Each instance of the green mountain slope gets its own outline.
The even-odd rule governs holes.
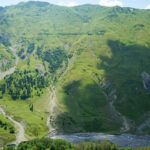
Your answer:
[[[34,71],[36,68],[40,73],[49,78],[50,86],[56,89],[55,103],[51,119],[51,123],[56,129],[71,132],[88,131],[113,132],[117,133],[129,131],[134,131],[138,132],[138,126],[145,121],[150,108],[149,79],[143,79],[142,73],[150,74],[150,30],[150,10],[141,10],[129,8],[123,8],[117,7],[109,8],[96,5],[86,5],[69,8],[65,7],[57,6],[42,2],[29,2],[27,3],[21,3],[17,5],[8,7],[1,9],[0,33],[5,33],[7,41],[0,40],[3,47],[9,47],[9,42],[17,47],[17,53],[20,60],[17,67],[20,70],[28,69]],[[27,118],[27,114],[31,113],[33,118],[39,113],[37,104],[42,103],[42,97],[38,97],[39,101],[36,102],[36,96],[31,96],[28,101],[23,101],[21,105],[19,100],[12,103],[11,97],[8,101],[1,100],[0,103],[10,112],[27,122],[27,132],[29,135],[28,124],[33,125],[30,130],[33,136],[41,135],[46,132],[46,119],[47,114],[45,114],[46,107],[40,109],[43,113],[45,123],[41,121],[41,115],[34,120]],[[12,112],[11,104],[17,107],[19,101],[20,106],[32,104],[37,106],[34,112],[20,110],[16,112]],[[37,134],[38,126],[35,130],[35,126],[39,121],[45,124],[45,130]],[[47,90],[45,89],[42,96],[47,95]],[[49,97],[43,97],[48,101]],[[41,130],[40,124],[38,129]],[[6,106],[10,103],[9,107]]]
[[[15,57],[13,53],[8,47],[3,45],[4,44],[0,44],[0,72],[6,71],[7,70],[13,66],[14,66],[15,61]]]
[[[0,146],[4,146],[5,145],[9,142],[11,142],[15,140],[15,133],[16,135],[15,131],[16,132],[13,126],[14,126],[10,121],[1,114],[0,115],[0,134],[1,132],[0,137]]]

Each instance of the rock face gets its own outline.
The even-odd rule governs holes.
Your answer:
[[[146,134],[147,132],[150,128],[150,111],[148,112],[143,116],[147,118],[147,120],[142,123],[138,128],[138,130],[141,134],[142,133]]]
[[[148,73],[144,72],[142,72],[141,76],[142,76],[144,87],[148,92],[150,95],[150,75]]]

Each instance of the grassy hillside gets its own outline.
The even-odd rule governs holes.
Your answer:
[[[9,143],[14,141],[15,139],[16,131],[14,127],[14,124],[6,118],[0,113],[0,146],[4,146]]]
[[[150,54],[150,10],[140,10],[136,9],[115,7],[109,8],[96,5],[86,5],[69,8],[50,4],[42,2],[30,2],[26,3],[21,3],[17,5],[4,8],[1,11],[0,31],[4,33],[12,45],[17,45],[17,54],[21,61],[19,63],[17,67],[22,71],[28,68],[31,70],[39,69],[40,73],[49,76],[50,86],[55,86],[57,95],[56,103],[57,105],[52,118],[53,124],[56,128],[69,132],[88,131],[123,132],[122,128],[124,124],[121,116],[125,116],[130,125],[131,129],[135,131],[137,126],[141,124],[146,118],[142,117],[149,111],[150,105],[150,97],[148,91],[144,88],[142,76],[142,72],[150,73],[150,64],[149,60]],[[41,108],[37,107],[33,113],[29,110],[25,109],[18,109],[18,104],[20,108],[28,107],[30,101],[40,104],[43,103],[48,106],[49,97],[45,89],[45,93],[36,101],[36,96],[31,97],[28,101],[13,101],[6,98],[0,102],[9,112],[26,121],[28,125],[33,124],[35,127],[38,123],[40,129],[39,122],[46,123],[47,114],[45,114],[47,107]],[[46,124],[38,135],[41,135],[47,131]],[[7,43],[1,42],[5,47],[9,47],[9,42]],[[38,118],[38,111],[44,112]],[[44,116],[45,117],[43,122],[39,119]],[[12,111],[14,106],[17,110],[16,112]],[[30,134],[27,126],[26,132]],[[31,116],[34,120],[26,116]]]
[[[14,56],[12,51],[6,46],[4,46],[0,41],[0,72],[3,72],[7,70],[13,66],[14,66],[15,62],[15,56]]]

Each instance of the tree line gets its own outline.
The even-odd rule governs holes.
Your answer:
[[[48,78],[45,76],[41,75],[37,69],[33,71],[29,70],[19,71],[21,70],[16,70],[13,74],[9,75],[6,76],[0,83],[0,98],[3,98],[4,93],[5,94],[9,94],[14,100],[16,99],[20,99],[24,100],[35,95],[39,96],[43,93],[43,89],[48,86]]]
[[[62,49],[64,48],[58,47],[54,49],[50,49],[43,51],[43,47],[45,46],[41,45],[43,46],[38,46],[36,52],[37,55],[39,59],[42,59],[42,61],[45,61],[49,63],[49,70],[51,73],[55,73],[57,70],[57,69],[61,67],[63,62],[65,62],[67,66],[68,62],[68,57],[69,59],[70,55],[66,55],[68,54]],[[22,59],[24,59],[26,57],[25,50],[26,49],[22,48],[17,52],[17,55]],[[33,43],[29,43],[28,47],[26,52],[29,54],[31,54],[34,50],[35,48],[35,44]]]
[[[150,147],[144,147],[134,148],[134,149],[129,147],[127,148],[120,148],[115,144],[108,141],[100,142],[85,142],[74,145],[64,140],[59,140],[61,139],[55,140],[48,138],[42,138],[40,139],[36,139],[29,141],[20,143],[16,148],[13,144],[13,146],[10,145],[10,146],[4,148],[3,150],[145,150],[150,150]]]

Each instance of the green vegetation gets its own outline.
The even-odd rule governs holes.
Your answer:
[[[100,56],[101,63],[97,64],[99,69],[104,69],[106,78],[111,81],[112,85],[117,89],[119,89],[116,94],[118,95],[117,99],[115,103],[116,108],[123,114],[132,120],[134,120],[141,116],[142,113],[149,111],[150,101],[149,102],[150,97],[147,91],[145,90],[142,82],[141,73],[146,70],[149,71],[150,64],[149,60],[150,54],[150,47],[146,47],[141,45],[135,44],[126,44],[122,43],[119,41],[115,41],[109,40],[107,43],[108,45],[111,49],[112,54],[111,58],[109,58],[104,56]],[[134,92],[134,96],[132,96],[133,94]],[[142,110],[139,108],[143,108]]]
[[[4,148],[4,150],[22,150],[27,149],[25,150],[31,149],[31,150],[35,149],[44,150],[48,149],[51,150],[73,150],[73,145],[68,142],[67,142],[63,140],[54,140],[47,138],[43,138],[41,139],[37,139],[26,142],[19,144],[19,145],[16,149],[12,147]]]
[[[112,143],[108,141],[103,141],[105,142],[88,142],[80,143],[74,146],[76,147],[73,149],[78,150],[131,150],[131,148],[119,148],[117,145],[117,144]]]
[[[8,47],[6,47],[2,44],[0,44],[0,72],[6,71],[8,69],[13,66],[13,64],[15,61],[15,57],[12,52]]]
[[[108,141],[100,142],[84,142],[74,145],[66,141],[62,140],[55,140],[47,138],[43,138],[39,139],[35,139],[27,142],[24,142],[20,143],[17,147],[9,145],[9,146],[4,148],[3,150],[149,150],[150,148],[149,146],[133,148],[128,147],[126,148],[120,148],[115,144]]]
[[[17,54],[20,58],[24,52],[24,49],[22,47],[21,50],[17,52]]]
[[[3,128],[5,130],[9,130],[9,133],[13,134],[15,132],[13,127],[11,125],[10,127],[8,123],[7,125],[7,123],[2,121],[1,119],[0,121],[0,128]]]
[[[47,118],[49,110],[49,94],[46,89],[45,89],[40,97],[39,96],[35,96],[24,101],[18,100],[13,101],[10,96],[4,96],[3,99],[0,100],[0,106],[1,104],[6,111],[7,109],[7,114],[10,115],[8,114],[15,116],[14,119],[19,122],[23,121],[24,122],[26,126],[25,131],[28,136],[33,137],[40,137],[44,135],[48,132],[48,128],[46,125]],[[33,112],[32,109],[32,104],[33,106]]]
[[[47,138],[40,138],[42,139],[37,139],[26,142],[24,142],[18,145],[19,146],[15,148],[14,146],[9,146],[3,149],[6,150],[38,150],[131,150],[131,148],[117,148],[119,147],[115,144],[111,143],[107,141],[101,142],[90,142],[80,143],[76,145],[72,145],[72,144],[63,140],[54,140]]]
[[[12,79],[13,76],[13,80],[12,85],[14,84],[14,85],[17,84],[18,86],[14,87],[15,89],[18,88],[18,92],[17,93],[20,93],[22,89],[22,88],[26,90],[28,88],[25,87],[30,87],[31,91],[31,96],[24,100],[21,100],[20,94],[17,95],[20,98],[15,100],[12,99],[12,95],[10,95],[6,86],[5,94],[3,94],[1,93],[0,105],[6,110],[8,115],[13,115],[15,120],[19,122],[24,122],[25,125],[25,133],[28,136],[33,138],[33,137],[40,137],[46,134],[48,132],[48,128],[46,124],[47,116],[50,108],[49,101],[49,93],[48,93],[47,86],[50,83],[47,81],[48,76],[47,75],[44,75],[45,71],[44,71],[44,67],[42,66],[42,61],[36,59],[35,57],[31,56],[27,58],[26,58],[17,65],[16,71],[13,74],[11,74],[5,77],[5,79],[1,81],[0,82],[2,86],[2,84],[6,83],[5,80],[11,78]],[[32,83],[27,80],[27,78],[29,79],[30,78],[32,81],[36,81]],[[22,88],[18,88],[18,86],[21,86]],[[30,63],[28,63],[30,58]],[[43,82],[43,80],[45,81]],[[21,83],[20,85],[19,83]],[[8,87],[10,89],[10,87]],[[40,96],[39,96],[40,93]]]
[[[0,24],[0,33],[6,33],[2,36],[1,45],[3,52],[0,51],[0,61],[4,58],[10,58],[11,63],[15,60],[9,48],[9,40],[12,45],[17,45],[17,53],[21,60],[16,67],[23,72],[26,70],[31,70],[31,80],[36,80],[35,84],[26,80],[27,74],[20,75],[15,73],[6,77],[0,84],[5,85],[9,78],[14,77],[12,85],[0,88],[6,90],[4,95],[4,90],[0,93],[1,98],[0,103],[9,113],[14,115],[18,120],[25,120],[27,124],[26,133],[32,136],[40,136],[46,133],[47,129],[46,124],[46,119],[49,105],[49,95],[46,84],[42,82],[38,84],[38,80],[46,80],[40,78],[41,74],[47,77],[52,86],[56,87],[56,101],[57,107],[54,111],[54,119],[53,123],[56,128],[69,132],[88,131],[99,131],[120,133],[123,123],[116,113],[117,110],[129,120],[136,133],[137,127],[147,118],[143,117],[149,110],[150,106],[150,97],[146,89],[144,88],[141,73],[146,72],[150,75],[150,63],[149,59],[150,55],[150,11],[127,8],[114,7],[110,8],[94,5],[86,5],[69,8],[57,6],[41,2],[30,2],[8,7],[2,9],[0,15],[1,19]],[[38,69],[40,73],[36,79],[36,74],[35,69]],[[116,111],[112,108],[112,100],[115,107]],[[25,101],[18,101],[18,99],[28,99]],[[13,97],[17,101],[12,101]],[[8,69],[12,64],[10,66],[2,70]],[[20,81],[21,85],[18,84]]]
[[[54,50],[45,51],[43,55],[43,61],[45,61],[49,62],[49,69],[51,73],[55,73],[57,69],[61,67],[64,60],[67,64],[67,56],[65,52],[59,47],[58,47]]]
[[[7,46],[11,46],[11,44],[8,39],[6,35],[4,33],[0,33],[0,43],[7,47]]]
[[[45,78],[47,77],[42,76],[39,72],[38,70],[33,71],[27,70],[22,71],[16,70],[13,74],[6,76],[2,82],[1,81],[0,88],[0,92],[1,92],[3,96],[3,94],[8,93],[14,100],[18,99],[22,99],[24,100],[35,95],[40,96],[42,93],[43,92],[42,89],[48,86],[48,82]],[[2,96],[1,97],[2,99]]]
[[[0,113],[0,147],[5,145],[15,140],[15,131],[13,123],[11,122]]]
[[[34,47],[34,43],[30,43],[32,44],[29,44],[27,51],[27,53],[31,54],[34,50],[35,46]]]
[[[74,81],[71,83],[64,86],[62,91],[59,91],[59,94],[64,94],[63,101],[63,102],[67,108],[64,113],[62,113],[57,117],[56,122],[58,129],[60,128],[67,132],[72,132],[72,131],[76,132],[80,131],[85,132],[92,131],[96,132],[101,131],[105,132],[110,131],[108,132],[114,131],[118,131],[119,133],[119,128],[122,124],[118,122],[115,123],[113,116],[111,118],[111,112],[107,111],[109,108],[110,110],[109,105],[103,92],[96,83],[91,80],[81,79],[83,80]],[[58,101],[58,106],[62,106],[59,104],[62,104],[60,99],[59,103]],[[109,119],[105,119],[108,118],[109,116]]]

